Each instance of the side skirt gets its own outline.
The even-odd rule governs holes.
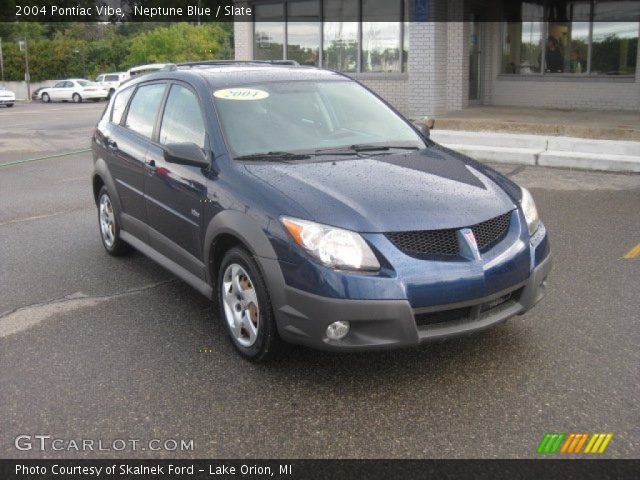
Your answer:
[[[128,232],[121,229],[119,234],[123,240],[160,265],[193,287],[209,299],[213,299],[213,290],[211,286],[187,270]]]

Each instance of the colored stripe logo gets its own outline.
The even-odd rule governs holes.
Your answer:
[[[587,454],[600,454],[604,453],[613,436],[613,433],[552,433],[545,434],[537,449],[537,454],[578,454],[582,453]]]

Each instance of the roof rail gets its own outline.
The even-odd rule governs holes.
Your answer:
[[[169,64],[176,68],[178,67],[211,66],[236,65],[277,65],[300,66],[298,62],[293,60],[205,60],[203,61],[186,62],[175,65],[176,64]]]

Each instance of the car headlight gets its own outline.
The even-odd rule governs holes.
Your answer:
[[[296,243],[322,264],[337,269],[363,270],[376,271],[380,269],[380,265],[375,255],[369,246],[358,233],[313,222],[287,217],[281,217],[281,221]]]
[[[522,194],[521,201],[521,206],[527,223],[528,229],[530,236],[534,234],[538,228],[539,224],[539,217],[535,203],[531,194],[526,188],[521,187]]]

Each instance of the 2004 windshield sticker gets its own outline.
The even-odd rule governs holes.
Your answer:
[[[214,96],[218,98],[230,100],[238,100],[242,101],[251,100],[260,100],[268,97],[269,93],[263,90],[250,88],[228,88],[215,91]]]

